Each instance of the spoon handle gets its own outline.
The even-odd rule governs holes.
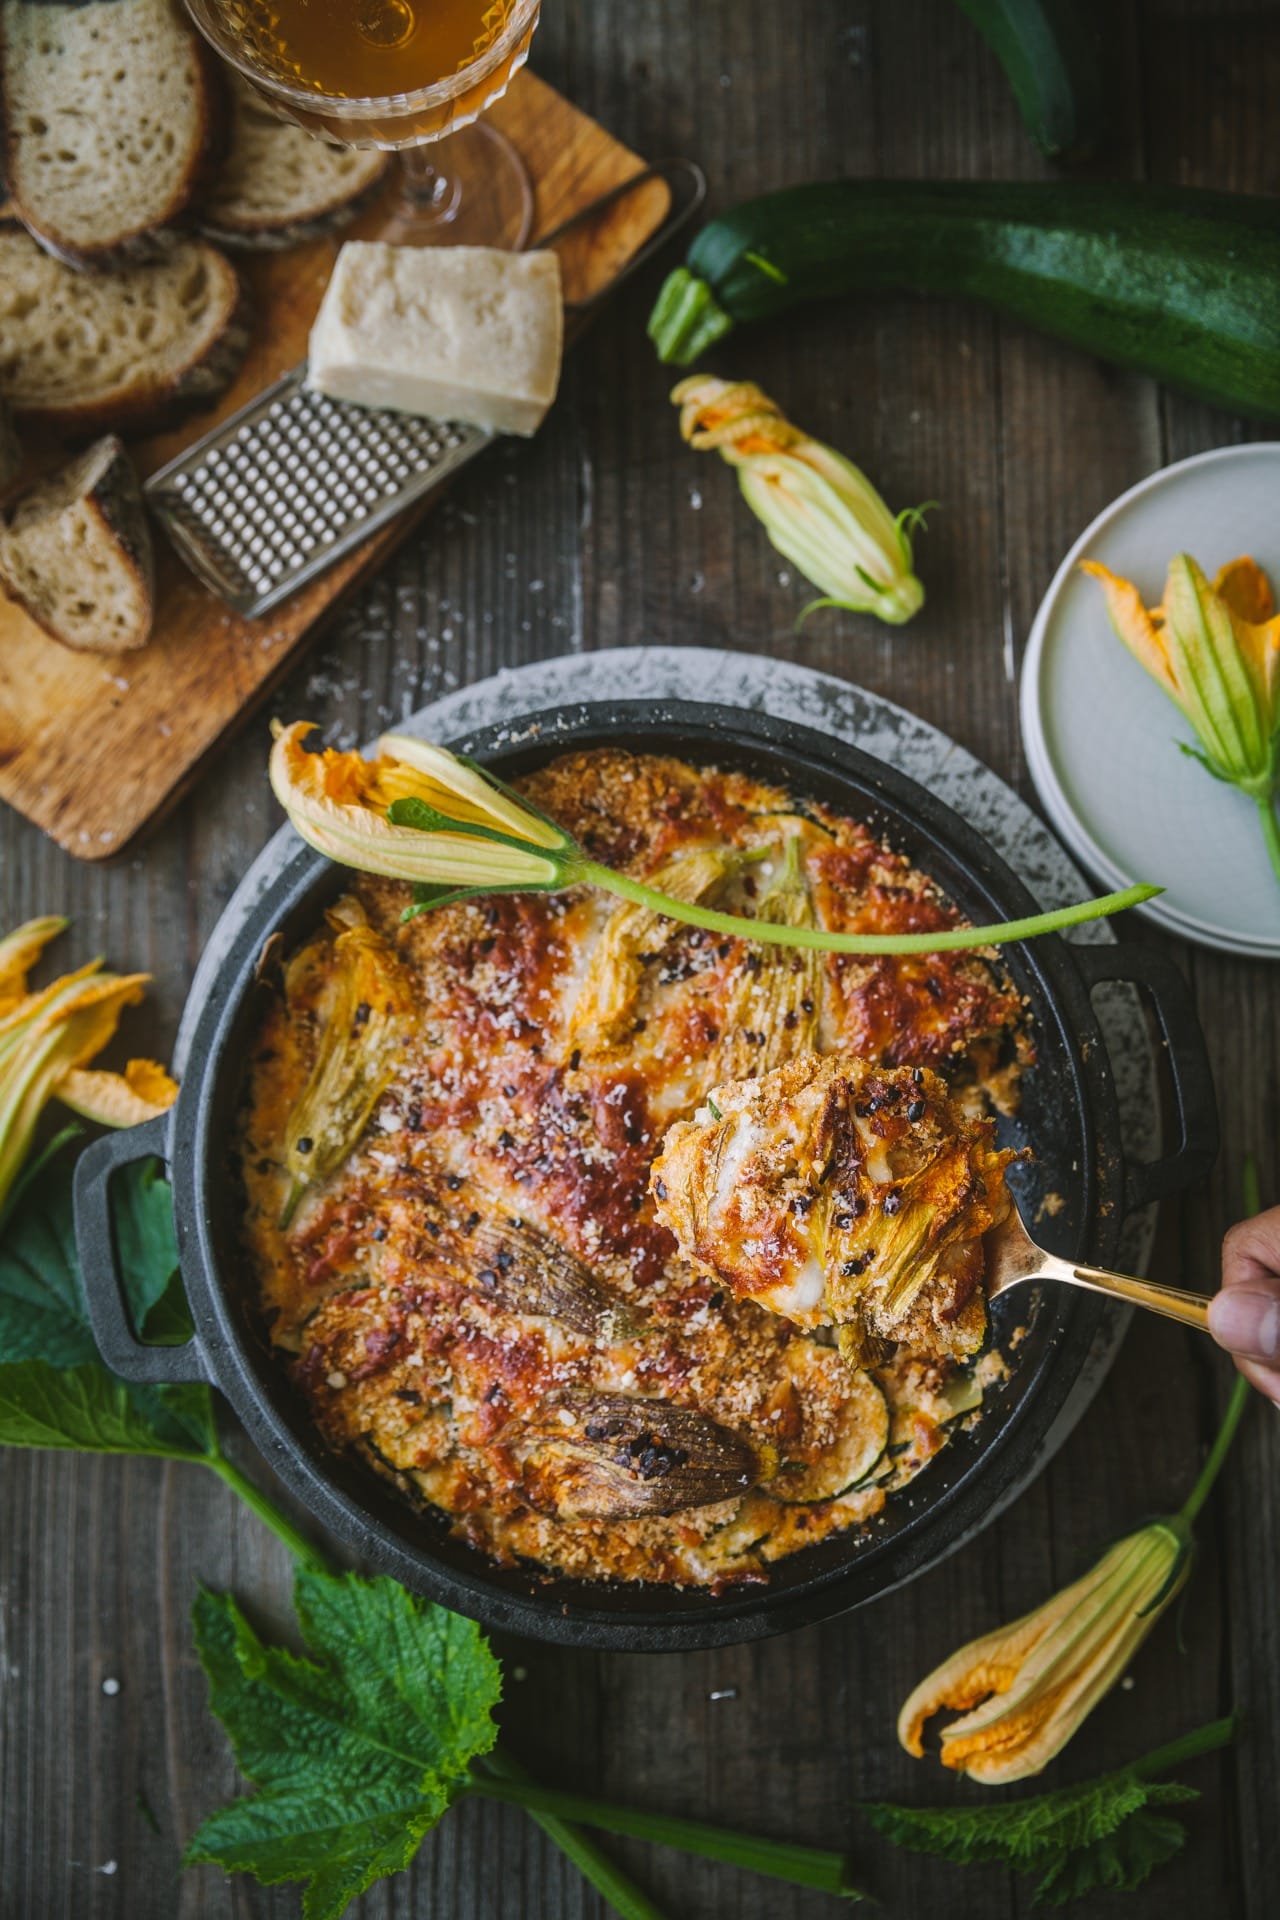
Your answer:
[[[1205,1296],[1140,1278],[1083,1265],[1062,1262],[1057,1265],[1060,1277],[1068,1282],[1142,1307],[1203,1331],[1208,1332],[1208,1300]]]

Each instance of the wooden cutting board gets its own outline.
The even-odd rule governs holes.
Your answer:
[[[0,795],[80,859],[111,857],[191,786],[206,758],[270,690],[335,603],[383,561],[440,493],[414,506],[308,587],[256,622],[241,618],[200,585],[157,532],[157,617],[152,639],[143,650],[111,656],[75,653],[50,638],[0,593]],[[254,301],[254,340],[238,378],[216,408],[194,416],[180,429],[132,447],[140,471],[150,473],[305,357],[307,336],[342,240],[378,228],[379,209],[340,233],[276,255],[238,256]],[[550,231],[597,196],[638,172],[645,163],[526,69],[488,115],[524,157],[536,190],[534,234]],[[605,286],[659,226],[670,204],[667,186],[655,179],[584,228],[562,255],[567,299],[580,302]]]

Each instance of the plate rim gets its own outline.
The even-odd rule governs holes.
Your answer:
[[[1137,501],[1190,470],[1263,456],[1280,462],[1280,439],[1267,439],[1208,449],[1156,469],[1119,494],[1096,514],[1072,544],[1058,566],[1038,606],[1030,628],[1020,676],[1019,713],[1027,765],[1038,796],[1053,826],[1065,837],[1072,852],[1093,871],[1117,886],[1131,884],[1134,877],[1108,856],[1070,804],[1053,763],[1042,721],[1041,678],[1047,633],[1061,595],[1089,544]],[[1235,932],[1165,904],[1163,896],[1134,909],[1147,920],[1196,944],[1243,958],[1280,959],[1280,934],[1272,940]]]

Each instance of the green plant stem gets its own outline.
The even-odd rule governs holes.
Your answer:
[[[1143,1778],[1164,1774],[1203,1754],[1219,1749],[1230,1743],[1239,1731],[1240,1719],[1238,1714],[1232,1713],[1164,1745],[1133,1763],[1128,1770]]]
[[[1249,1383],[1241,1376],[1237,1376],[1221,1426],[1199,1476],[1178,1517],[1183,1526],[1189,1530],[1202,1508],[1220,1471],[1244,1412],[1250,1393]],[[1253,1217],[1262,1209],[1256,1160],[1250,1155],[1244,1159],[1242,1171],[1242,1192],[1245,1218]]]
[[[620,898],[645,906],[672,919],[712,931],[794,947],[872,955],[903,955],[965,950],[1027,939],[1106,917],[1155,897],[1164,889],[1144,883],[1071,906],[1010,922],[981,927],[955,928],[910,935],[867,935],[766,921],[734,915],[676,900],[594,861],[575,862],[564,874],[564,884],[583,883],[598,886]]]
[[[1280,882],[1280,820],[1277,816],[1275,792],[1269,792],[1263,795],[1257,795],[1255,802],[1259,816],[1264,841],[1275,876]]]
[[[221,1478],[276,1536],[299,1563],[312,1571],[324,1573],[332,1571],[331,1563],[274,1505],[241,1471],[235,1464],[221,1454],[203,1456],[204,1463]]]
[[[1217,1478],[1244,1412],[1251,1390],[1243,1376],[1236,1376],[1227,1410],[1211,1449],[1193,1489],[1177,1518],[1185,1528],[1190,1529],[1201,1510]]]
[[[575,1827],[553,1815],[530,1809],[530,1815],[551,1840],[574,1864],[623,1920],[666,1920],[666,1916],[595,1844]],[[508,1782],[529,1783],[530,1777],[520,1763],[499,1747],[493,1750],[478,1763],[478,1770]]]
[[[571,1792],[545,1788],[532,1783],[492,1780],[476,1775],[470,1791],[511,1804],[617,1834],[644,1839],[801,1886],[836,1894],[863,1897],[848,1876],[848,1861],[840,1854],[778,1842],[693,1820],[625,1808]]]

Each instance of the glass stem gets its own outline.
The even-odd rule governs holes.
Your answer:
[[[441,223],[455,218],[461,200],[461,181],[450,163],[452,143],[449,135],[429,143],[405,148],[400,155],[404,195],[418,211],[431,212]]]

